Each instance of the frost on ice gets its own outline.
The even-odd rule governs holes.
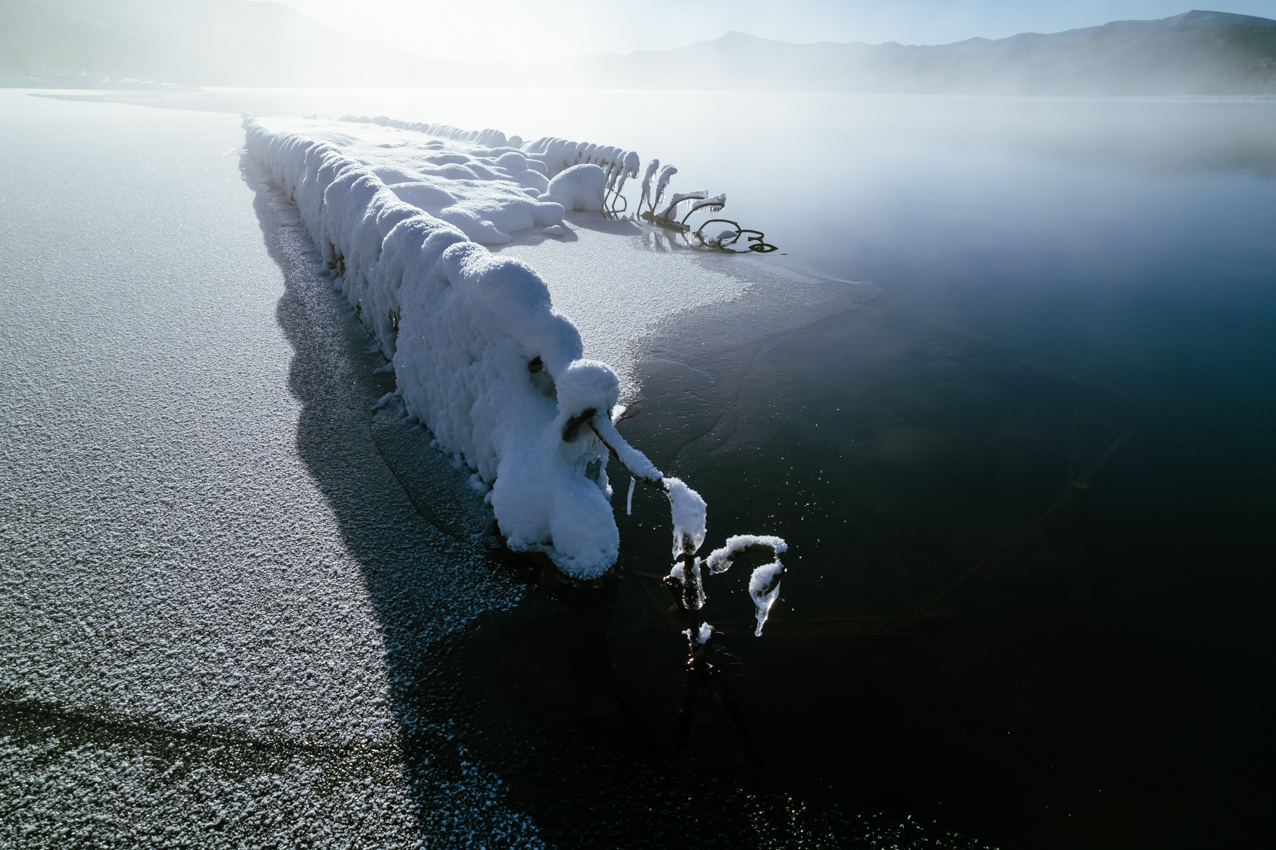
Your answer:
[[[666,477],[612,425],[619,392],[617,377],[606,364],[584,359],[580,334],[570,320],[553,309],[547,287],[535,271],[519,260],[494,255],[480,245],[509,242],[511,233],[533,228],[559,233],[566,210],[600,211],[616,204],[626,179],[638,177],[639,156],[618,148],[546,138],[529,143],[493,130],[469,132],[442,125],[411,124],[384,118],[349,118],[338,121],[311,119],[248,119],[246,148],[291,199],[336,282],[393,366],[399,394],[409,414],[429,427],[440,447],[474,468],[510,549],[545,552],[566,575],[589,580],[607,571],[618,558],[619,536],[611,509],[606,461],[613,454],[633,479],[663,490],[669,498],[674,531],[674,577],[686,583],[695,610],[704,603],[698,552],[706,537],[706,504],[695,491],[676,478]],[[749,590],[759,608],[759,630],[776,595],[782,566],[756,571]],[[643,177],[643,201],[655,208],[677,169],[652,162]],[[672,197],[666,210],[671,216],[683,202],[712,207],[725,199],[700,192]],[[707,562],[711,572],[725,571],[732,553],[718,549]],[[706,642],[711,632],[701,623],[694,633]]]

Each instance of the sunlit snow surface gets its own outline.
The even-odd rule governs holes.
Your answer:
[[[339,312],[328,281],[313,279],[317,259],[283,203],[256,202],[240,173],[241,122],[228,116],[60,103],[3,91],[0,112],[0,219],[8,241],[0,331],[2,450],[0,515],[0,689],[5,721],[0,731],[0,797],[7,802],[0,843],[9,846],[131,846],[156,839],[169,846],[227,844],[412,846],[422,825],[459,847],[509,833],[536,840],[526,821],[501,807],[499,784],[450,744],[446,717],[395,716],[412,658],[484,610],[511,607],[521,591],[484,568],[481,512],[426,522],[384,461],[366,412],[381,390],[359,324]],[[402,766],[397,742],[405,731],[437,738],[440,768]],[[433,474],[464,494],[466,477],[439,458]]]
[[[620,150],[550,138],[524,144],[518,136],[509,139],[499,131],[465,131],[438,125],[409,124],[385,118],[370,119],[350,116],[343,120],[262,118],[251,123],[272,136],[300,137],[321,142],[373,172],[400,200],[455,227],[476,243],[505,244],[514,232],[560,225],[565,211],[575,210],[596,212],[602,209],[604,185],[620,175],[618,159],[624,159]],[[593,159],[608,163],[607,171],[592,163]]]

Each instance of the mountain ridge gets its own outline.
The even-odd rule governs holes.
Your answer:
[[[1276,93],[1276,20],[1224,13],[1195,10],[1155,21],[1122,21],[1050,34],[1022,33],[1000,39],[973,38],[944,45],[920,45],[820,42],[793,44],[736,32],[669,51],[641,51],[626,55],[598,54],[573,61],[584,74],[637,86],[770,91],[844,91],[864,93],[1050,95],[1225,94]]]
[[[1117,21],[1050,34],[1022,33],[999,39],[974,38],[942,45],[818,41],[801,45],[734,32],[671,50],[596,54],[541,64],[431,62],[397,49],[362,41],[316,23],[282,3],[223,0],[172,4],[157,0],[0,0],[0,75],[123,77],[204,86],[353,86],[563,89],[627,89],[1071,96],[1276,94],[1276,20],[1200,9],[1153,21]]]

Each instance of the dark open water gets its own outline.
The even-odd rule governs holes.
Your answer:
[[[744,573],[710,578],[708,616],[724,632],[712,677],[683,674],[676,618],[658,579],[668,569],[667,506],[640,491],[632,518],[617,498],[624,545],[621,579],[600,594],[532,596],[515,615],[487,621],[449,651],[425,698],[474,705],[466,743],[510,782],[511,794],[561,846],[874,846],[1147,847],[1266,846],[1276,837],[1272,730],[1276,637],[1272,625],[1276,459],[1276,106],[1270,103],[890,101],[810,113],[799,128],[788,113],[751,137],[743,129],[768,113],[730,116],[717,165],[745,225],[760,227],[795,261],[839,279],[872,283],[878,294],[868,303],[783,334],[768,333],[766,293],[747,316],[725,308],[675,320],[649,343],[645,398],[624,428],[631,441],[700,491],[710,504],[709,548],[733,532],[778,533],[790,542],[788,578],[763,640],[752,638]],[[699,163],[689,148],[675,161],[694,174]]]

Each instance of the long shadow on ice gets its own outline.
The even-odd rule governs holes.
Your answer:
[[[296,432],[297,449],[338,520],[347,550],[358,562],[383,643],[391,710],[398,719],[404,769],[423,834],[451,844],[472,833],[491,846],[528,844],[536,839],[530,822],[491,805],[499,789],[490,775],[468,758],[442,713],[414,705],[408,695],[432,647],[482,611],[513,605],[522,589],[486,554],[492,517],[468,482],[468,474],[430,447],[426,431],[409,425],[390,408],[374,415],[374,402],[394,388],[393,375],[373,373],[384,362],[374,351],[356,316],[320,273],[319,258],[294,211],[245,164],[245,178],[256,194],[255,205],[269,254],[282,269],[285,289],[277,308],[277,321],[295,350],[288,385],[302,406]],[[355,704],[375,703],[379,694],[360,694]],[[418,485],[410,492],[404,488],[409,477]],[[367,627],[352,619],[351,628]]]

